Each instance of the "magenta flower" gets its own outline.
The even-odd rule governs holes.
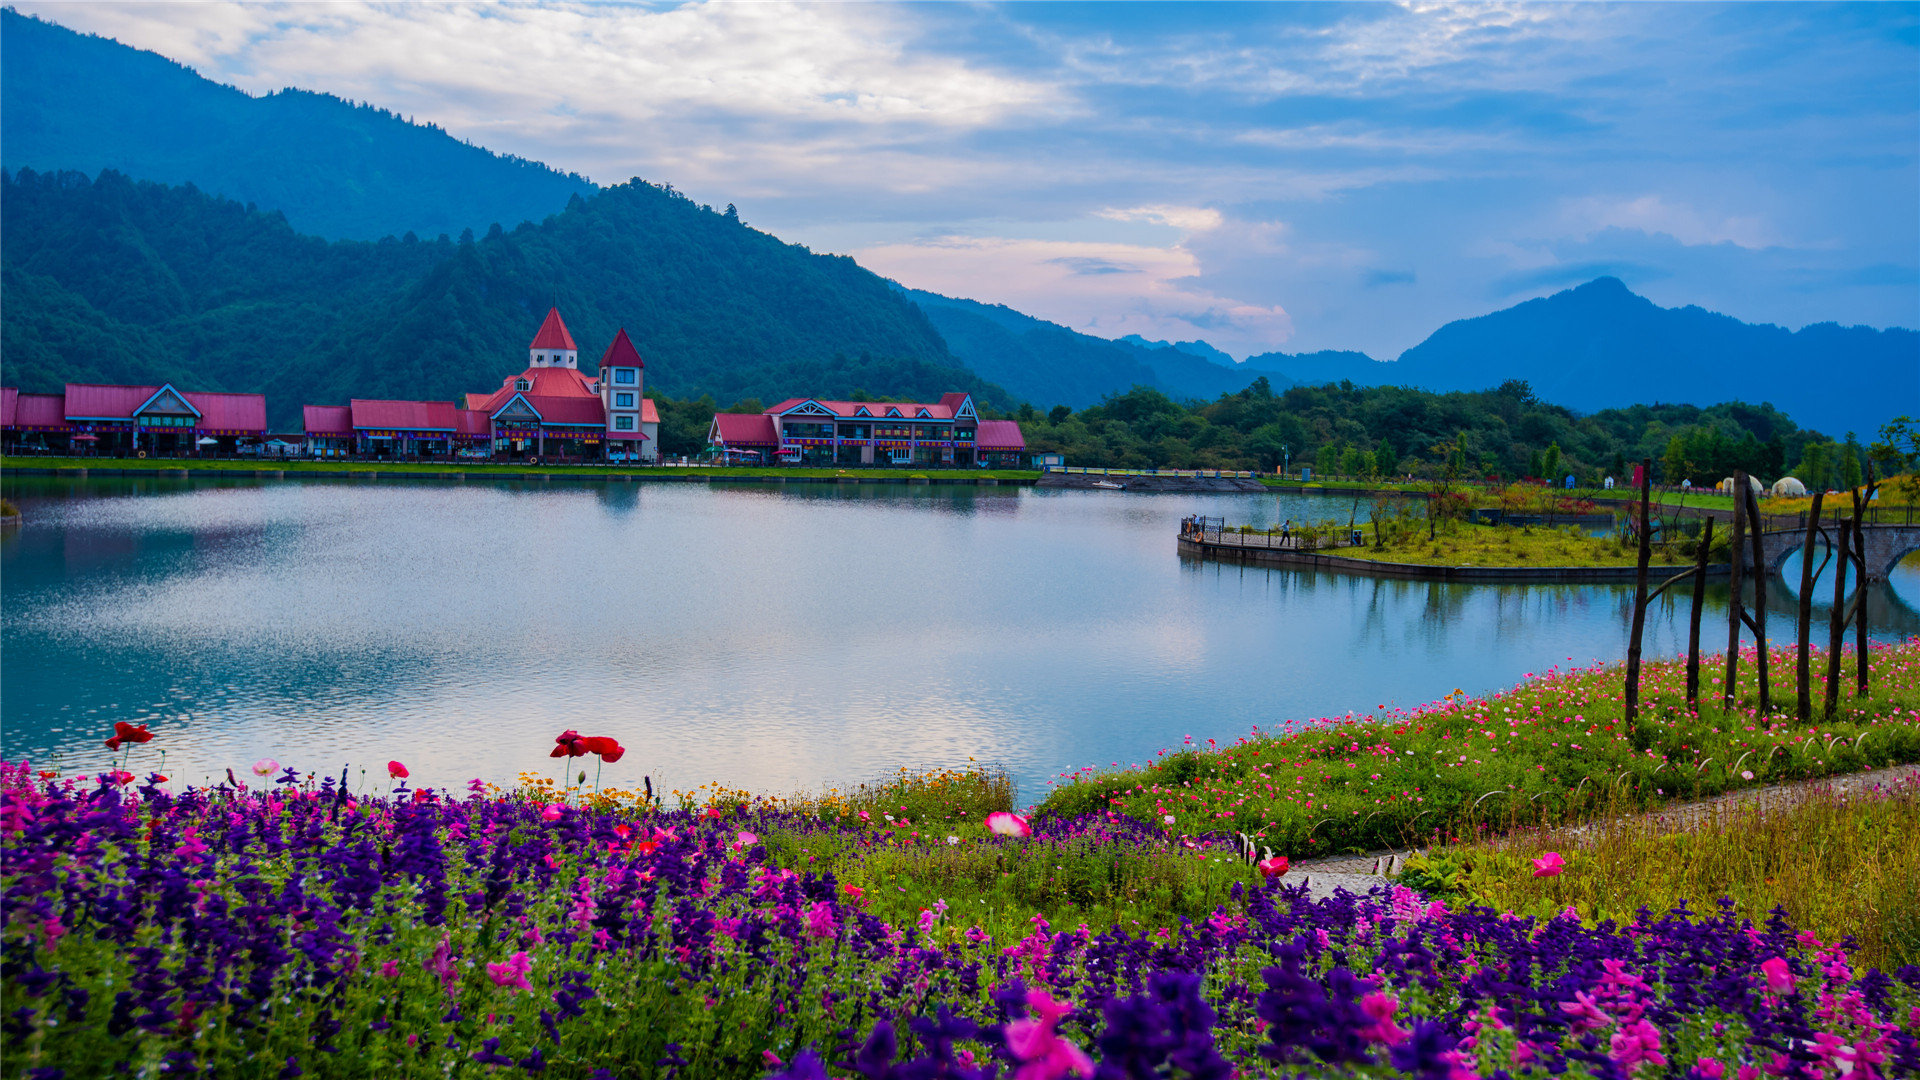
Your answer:
[[[1005,1028],[1006,1046],[1021,1063],[1013,1080],[1057,1080],[1068,1075],[1091,1076],[1093,1067],[1090,1058],[1077,1046],[1059,1036],[1055,1030],[1059,1021],[1073,1011],[1071,1006],[1056,1002],[1043,992],[1035,991],[1028,995],[1027,1004],[1029,1017],[1008,1023]]]
[[[409,777],[410,773],[407,767],[403,763],[397,761],[389,761],[388,768],[390,778],[399,779],[405,779]]]
[[[1778,956],[1762,962],[1760,967],[1765,976],[1769,991],[1780,994],[1788,994],[1794,991],[1796,981],[1787,962]]]
[[[1557,852],[1549,852],[1533,860],[1534,871],[1532,875],[1536,878],[1542,878],[1556,876],[1563,872],[1564,860]]]
[[[496,986],[508,987],[510,995],[522,989],[531,991],[532,987],[526,977],[531,969],[531,959],[525,951],[517,951],[504,963],[488,963],[485,970]]]
[[[808,908],[806,919],[807,923],[807,934],[816,939],[827,939],[837,937],[839,929],[834,919],[831,904],[826,901],[817,901]]]
[[[997,811],[987,815],[985,822],[987,828],[996,835],[1018,837],[1031,837],[1032,831],[1026,818],[1009,812]]]

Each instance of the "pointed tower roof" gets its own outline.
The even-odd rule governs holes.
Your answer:
[[[644,367],[644,361],[628,337],[625,330],[621,328],[600,361],[600,367],[603,371],[610,367]]]
[[[556,307],[551,308],[530,347],[534,349],[547,349],[576,350],[577,348]]]

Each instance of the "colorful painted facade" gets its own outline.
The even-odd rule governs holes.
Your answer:
[[[347,406],[305,406],[303,419],[310,450],[318,456],[429,457],[456,456],[524,460],[547,459],[657,461],[658,415],[655,403],[644,397],[645,362],[622,328],[601,358],[599,377],[590,377],[578,370],[578,349],[557,308],[550,310],[529,348],[528,367],[504,379],[497,391],[467,394],[464,403],[355,399]]]
[[[1018,467],[1026,447],[1017,422],[979,419],[971,397],[965,393],[949,393],[935,403],[834,401],[806,398],[789,399],[759,414],[716,414],[707,439],[715,456],[731,461],[807,465],[888,465],[942,467]]]
[[[137,386],[68,383],[61,394],[20,393],[16,388],[0,388],[0,435],[8,448],[40,448],[52,452],[90,451],[108,455],[151,453],[170,455],[197,452],[233,453],[242,445],[258,443],[266,437],[266,408],[264,395],[182,391],[169,384]]]

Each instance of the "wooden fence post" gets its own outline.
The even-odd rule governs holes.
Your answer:
[[[1752,551],[1752,575],[1755,599],[1752,610],[1745,620],[1756,641],[1756,671],[1758,686],[1758,712],[1765,715],[1772,707],[1770,688],[1768,647],[1766,629],[1766,589],[1768,576],[1763,545],[1763,521],[1748,475],[1737,471],[1738,498],[1745,500]]]
[[[1810,721],[1812,716],[1812,692],[1810,658],[1810,642],[1814,572],[1813,554],[1815,540],[1819,530],[1819,523],[1824,491],[1816,491],[1812,500],[1811,511],[1807,516],[1804,544],[1801,550],[1802,568],[1799,594],[1797,660],[1797,715],[1801,721]]]
[[[1856,697],[1866,697],[1869,691],[1868,569],[1866,560],[1864,527],[1877,483],[1874,476],[1872,461],[1867,464],[1864,488],[1852,491],[1852,501],[1854,509],[1854,553],[1856,572]]]
[[[1651,458],[1643,459],[1643,475],[1639,511],[1639,536],[1635,593],[1627,660],[1624,702],[1624,720],[1630,731],[1638,712],[1640,684],[1642,642],[1648,598],[1648,572],[1651,548],[1650,523],[1649,518]]]
[[[1733,501],[1733,516],[1730,558],[1729,634],[1725,660],[1722,702],[1723,710],[1731,710],[1736,702],[1736,684],[1742,623],[1745,617],[1742,586],[1746,523],[1745,518],[1745,502],[1736,491]],[[1736,472],[1734,478],[1736,486],[1744,483],[1744,473]]]
[[[1850,543],[1852,522],[1836,511],[1835,531],[1837,555],[1834,598],[1830,619],[1829,653],[1827,661],[1824,714],[1829,720],[1837,709],[1840,681],[1840,669],[1845,647],[1845,631],[1849,618],[1846,603],[1848,572],[1851,564]]]
[[[1689,710],[1697,710],[1699,686],[1701,620],[1715,519],[1708,515],[1705,520],[1697,554],[1690,618],[1687,675],[1687,702]]]

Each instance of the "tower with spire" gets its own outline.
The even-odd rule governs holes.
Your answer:
[[[578,369],[578,350],[556,307],[551,307],[530,346],[530,366],[535,368],[562,367],[573,370]]]

